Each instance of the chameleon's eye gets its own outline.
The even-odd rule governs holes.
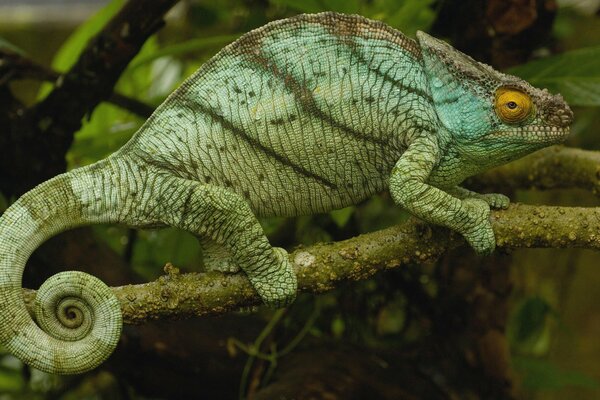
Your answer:
[[[531,98],[524,92],[511,88],[500,88],[496,91],[495,100],[495,111],[502,121],[509,123],[517,123],[523,121],[531,114],[533,107]]]

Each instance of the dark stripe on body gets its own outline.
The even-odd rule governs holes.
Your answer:
[[[355,57],[357,61],[366,66],[369,71],[374,72],[377,76],[381,78],[386,82],[397,88],[401,89],[425,99],[431,104],[433,104],[433,99],[431,95],[424,90],[404,85],[401,81],[395,79],[386,73],[376,68],[371,67],[371,63],[367,60],[359,50],[359,46],[352,37],[340,37],[339,43],[347,47],[350,51],[353,57]],[[420,60],[415,60],[415,62],[420,62]]]
[[[228,130],[238,137],[244,140],[252,147],[260,150],[267,155],[284,165],[289,167],[298,174],[314,180],[332,189],[337,189],[337,185],[326,178],[316,174],[306,169],[302,166],[294,163],[289,159],[283,155],[279,154],[272,149],[264,145],[254,138],[249,135],[242,129],[235,126],[232,122],[217,114],[215,110],[199,102],[194,104],[194,108],[198,111],[210,117],[212,121],[219,123],[223,128]]]
[[[264,55],[262,52],[251,53],[245,54],[245,58],[254,65],[260,66],[263,70],[281,81],[289,92],[293,94],[297,102],[307,114],[327,123],[333,127],[355,138],[382,146],[389,146],[389,140],[382,139],[362,133],[336,120],[331,116],[326,114],[319,108],[311,91],[305,86],[291,75],[281,70]]]

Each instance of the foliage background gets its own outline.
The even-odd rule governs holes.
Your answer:
[[[596,399],[600,394],[600,255],[592,251],[539,249],[515,251],[510,268],[513,287],[508,331],[513,362],[523,397],[534,399]],[[122,76],[117,87],[119,92],[155,106],[205,61],[241,34],[270,21],[303,12],[335,11],[359,14],[383,21],[413,37],[416,30],[429,30],[445,2],[429,0],[225,0],[217,2],[197,1],[182,2],[170,14],[167,26],[149,40]],[[262,309],[258,316],[268,328],[280,323],[294,347],[327,340],[357,343],[375,348],[407,346],[428,331],[407,307],[407,300],[402,291],[390,284],[384,274],[372,279],[316,297],[303,295],[285,315]],[[569,146],[598,150],[600,145],[600,27],[597,8],[576,7],[573,2],[562,1],[552,28],[554,41],[534,54],[537,59],[509,70],[536,85],[561,92],[574,108],[576,120]],[[327,214],[286,220],[273,218],[261,221],[272,242],[290,246],[342,239],[404,221],[408,215],[394,206],[385,193],[362,204]],[[41,19],[0,25],[0,45],[19,49],[30,57],[59,71],[67,71],[88,41],[123,4],[125,0],[113,0],[80,24],[46,23]],[[154,280],[163,273],[162,266],[170,261],[184,271],[199,271],[202,267],[200,249],[192,236],[174,229],[132,232],[123,227],[102,226],[94,228],[97,236],[124,258],[141,280]],[[109,397],[106,387],[118,386],[118,377],[105,372],[74,382],[33,371],[28,371],[14,358],[4,354],[0,360],[0,392],[3,398],[56,398]],[[88,164],[106,156],[126,142],[142,123],[143,119],[104,102],[86,120],[68,154],[69,169]],[[512,195],[514,201],[536,204],[599,206],[598,196],[581,190],[544,192],[522,191]],[[26,104],[42,98],[49,92],[51,85],[34,82],[14,83],[14,91]],[[417,267],[414,272],[427,292],[435,294],[434,266]],[[244,352],[244,344],[232,338],[232,353]],[[247,371],[238,375],[242,386],[250,379]],[[134,398],[145,398],[133,389],[128,392]],[[563,55],[548,56],[556,50]],[[3,198],[3,208],[11,201]]]

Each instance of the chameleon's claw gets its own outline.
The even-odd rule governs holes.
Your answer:
[[[487,194],[481,194],[480,197],[483,200],[492,208],[497,209],[507,209],[510,203],[510,199],[506,196],[502,194],[498,193],[491,193]]]

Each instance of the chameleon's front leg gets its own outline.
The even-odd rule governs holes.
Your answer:
[[[415,215],[429,222],[448,227],[462,234],[478,254],[489,254],[495,249],[495,237],[489,220],[490,208],[486,201],[476,198],[459,199],[437,188],[426,183],[429,176],[438,158],[439,150],[436,140],[428,136],[423,136],[416,139],[401,156],[392,171],[389,181],[389,190],[395,202]]]
[[[487,193],[483,194],[475,192],[459,186],[455,186],[455,187],[445,190],[450,194],[460,199],[474,198],[484,200],[491,208],[498,209],[507,209],[510,203],[510,199],[506,196],[502,194],[498,193]]]
[[[193,181],[171,176],[166,176],[159,180],[159,193],[156,208],[151,206],[146,208],[157,210],[156,216],[162,223],[183,229],[199,237],[205,238],[215,246],[223,246],[223,254],[230,255],[232,260],[245,272],[253,286],[266,304],[272,306],[283,306],[292,302],[296,296],[297,284],[296,277],[286,251],[279,248],[273,248],[264,234],[262,228],[247,203],[241,196],[222,187],[201,184]]]

